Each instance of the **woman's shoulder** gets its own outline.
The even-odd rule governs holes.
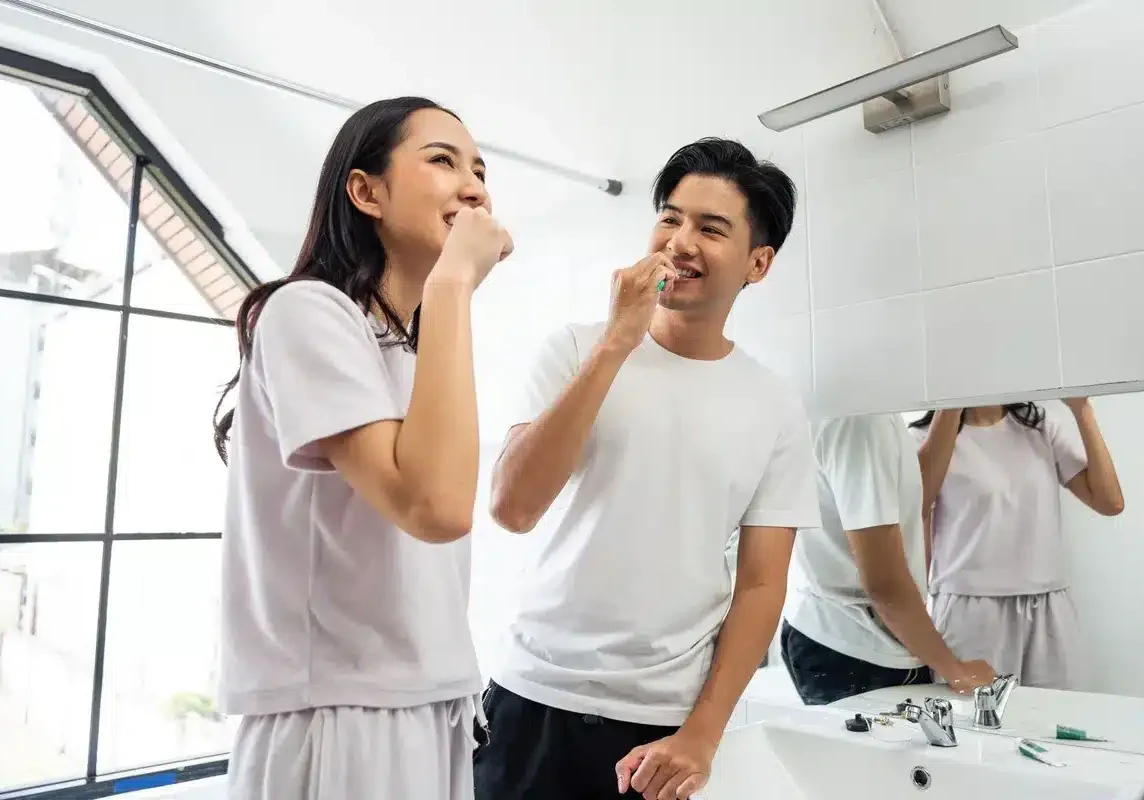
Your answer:
[[[261,316],[283,314],[296,315],[310,313],[318,314],[339,311],[358,320],[365,321],[365,314],[345,293],[328,283],[314,279],[298,279],[289,281],[273,292],[266,301]]]

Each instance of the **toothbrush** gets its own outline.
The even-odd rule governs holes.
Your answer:
[[[1026,738],[1018,738],[1016,741],[1017,748],[1020,754],[1024,756],[1044,764],[1054,767],[1066,767],[1065,763],[1051,759],[1048,755],[1049,750]]]
[[[660,280],[657,286],[657,291],[662,292],[666,285],[666,278]]]

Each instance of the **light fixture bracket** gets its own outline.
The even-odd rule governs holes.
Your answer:
[[[889,92],[882,96],[865,101],[862,105],[864,126],[869,132],[880,133],[945,113],[950,110],[949,75],[943,75],[914,86]]]

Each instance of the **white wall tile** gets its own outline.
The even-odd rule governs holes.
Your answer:
[[[912,163],[910,132],[905,128],[877,134],[864,129],[861,106],[856,106],[809,123],[805,128],[804,138],[806,153],[808,190],[813,193],[826,186],[852,183],[867,178],[909,168]]]
[[[923,287],[935,288],[1019,273],[1052,266],[1043,147],[1039,137],[1026,137],[1005,143],[982,148],[920,166],[917,175],[919,233]]]
[[[1046,22],[1038,30],[1037,55],[1043,124],[1048,127],[1087,117],[1144,100],[1144,46],[1144,4],[1135,0],[1114,0],[1110,2],[1095,2]]]
[[[1083,386],[1103,383],[1144,380],[1144,316],[1141,312],[1141,302],[1144,298],[1144,252],[1133,255],[1059,268],[1056,277],[1064,384],[1071,386]]]
[[[778,316],[805,313],[810,310],[809,289],[809,265],[806,227],[804,221],[804,212],[800,209],[796,214],[796,224],[774,260],[766,277],[759,283],[744,290],[736,302],[737,306],[746,302],[756,313],[771,316]]]
[[[1056,315],[1052,270],[1038,272],[927,292],[923,295],[925,316],[927,391],[929,401],[1052,388],[1060,385]]]
[[[805,145],[802,127],[778,133],[773,132],[756,123],[742,140],[758,158],[770,161],[784,170],[794,181],[801,192],[805,190]]]
[[[1144,144],[1144,104],[1052,129],[1046,134],[1050,209],[1056,265],[1063,265],[1144,250]],[[1144,88],[1144,69],[1143,65],[1135,78]]]
[[[763,134],[746,138],[744,142],[750,146],[757,157],[771,161],[785,171],[795,184],[798,192],[798,199],[793,227],[772,266],[770,273],[762,283],[750,289],[751,304],[757,313],[782,315],[804,313],[810,310],[809,289],[809,265],[806,224],[808,194],[806,189],[805,152],[801,128],[777,134],[758,125]]]
[[[1019,32],[1019,49],[955,71],[950,76],[951,112],[928,119],[912,126],[914,161],[919,165],[953,154],[1027,135],[1040,130],[1036,57],[1037,36],[1033,28]]]
[[[836,307],[913,292],[920,289],[913,177],[909,169],[847,184],[839,184],[826,191],[811,191],[808,224],[813,305],[817,309]]]
[[[913,406],[925,399],[924,362],[924,333],[920,296],[914,295],[814,312],[815,397],[812,405],[816,412],[834,415],[860,413]]]
[[[810,315],[806,313],[781,317],[759,312],[751,299],[751,291],[742,294],[734,306],[727,328],[727,335],[749,354],[788,380],[808,402],[812,392],[812,355]]]

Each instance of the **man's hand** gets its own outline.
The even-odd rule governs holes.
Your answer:
[[[605,338],[627,353],[637,348],[647,333],[659,298],[659,282],[673,280],[678,274],[669,256],[660,251],[646,257],[633,266],[613,272],[611,305]]]
[[[717,745],[682,729],[678,733],[634,749],[616,765],[619,794],[626,794],[629,788],[639,792],[645,800],[685,800],[706,786]]]
[[[952,690],[960,694],[971,694],[976,687],[991,685],[997,676],[991,665],[983,660],[973,660],[959,663],[957,669],[950,675],[943,675]]]

